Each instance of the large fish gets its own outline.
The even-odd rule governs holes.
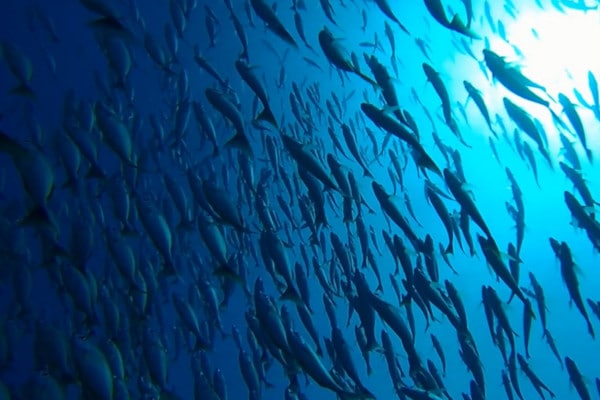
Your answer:
[[[227,140],[226,145],[229,145],[237,147],[245,153],[252,156],[252,149],[246,133],[242,115],[234,103],[228,98],[226,94],[215,89],[207,88],[205,91],[205,95],[211,105],[218,111],[228,120],[231,122],[235,130],[234,136]]]
[[[401,30],[410,35],[410,33],[407,29],[394,14],[392,9],[391,6],[387,0],[375,0],[375,2],[381,11],[389,18],[393,21],[397,23]]]
[[[473,200],[465,190],[463,184],[455,174],[446,168],[443,172],[444,174],[444,179],[450,191],[456,200],[461,206],[461,213],[463,212],[469,216],[482,230],[486,234],[489,239],[493,241],[491,232],[488,227]]]
[[[399,138],[411,146],[416,164],[423,170],[428,169],[441,176],[441,172],[433,160],[419,142],[414,133],[411,132],[409,127],[393,118],[384,111],[369,103],[361,103],[361,109],[374,124],[383,129],[390,134]]]
[[[576,306],[579,311],[584,318],[586,322],[589,334],[594,338],[595,336],[594,330],[584,304],[579,285],[579,281],[576,274],[576,266],[570,249],[566,242],[559,242],[551,236],[550,241],[551,246],[560,262],[561,272],[562,277],[569,293],[570,299]]]
[[[425,187],[425,195],[429,202],[433,206],[441,220],[447,232],[448,238],[448,244],[445,250],[446,254],[447,253],[453,254],[453,231],[451,219],[450,215],[445,205],[441,199],[428,183],[426,180]]]
[[[493,77],[499,81],[503,86],[516,95],[533,102],[548,107],[550,102],[535,93],[529,88],[533,88],[545,91],[544,87],[524,76],[520,71],[518,67],[507,62],[505,58],[488,49],[484,49],[483,52],[485,63],[488,68],[492,73]]]
[[[468,92],[469,98],[473,100],[481,114],[482,114],[485,120],[488,127],[494,136],[497,137],[497,135],[492,126],[490,117],[488,109],[484,101],[481,91],[475,87],[468,81],[464,79],[463,84],[467,92]]]
[[[320,162],[310,152],[306,151],[303,145],[288,135],[282,134],[281,137],[285,148],[296,162],[299,168],[304,169],[324,184],[329,189],[339,190],[337,186]]]
[[[458,14],[455,14],[451,20],[448,19],[441,0],[424,0],[427,10],[434,19],[443,26],[451,30],[459,33],[473,39],[482,39],[479,35],[470,29],[461,19]]]
[[[587,144],[586,136],[584,126],[580,117],[574,105],[568,97],[564,93],[559,93],[558,98],[559,103],[563,106],[563,111],[566,115],[582,145],[585,151],[587,157],[590,162],[592,161],[592,153]]]
[[[251,67],[244,59],[240,59],[235,62],[236,69],[242,78],[251,88],[260,100],[264,108],[262,112],[256,117],[259,120],[263,120],[270,123],[277,129],[277,122],[268,102],[267,93],[254,71],[255,68]]]
[[[292,46],[297,47],[297,44],[294,39],[277,16],[274,11],[272,7],[262,0],[249,0],[252,7],[256,13],[265,23],[267,27],[283,40]]]
[[[575,388],[581,399],[582,400],[591,400],[592,398],[586,386],[585,379],[581,373],[576,363],[569,357],[565,357],[565,365],[566,365],[570,381]]]
[[[382,186],[376,182],[372,182],[372,189],[384,212],[399,226],[411,243],[416,251],[419,251],[421,247],[421,242],[416,235],[398,208],[394,203],[393,198],[388,194],[387,194]]]
[[[357,75],[375,87],[377,87],[377,83],[372,79],[360,71],[354,63],[346,55],[347,51],[339,42],[339,40],[335,39],[331,31],[326,26],[319,33],[318,38],[322,50],[329,62],[339,69],[346,72],[351,72]]]

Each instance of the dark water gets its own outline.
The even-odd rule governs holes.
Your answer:
[[[441,257],[449,239],[439,216],[424,194],[426,177],[446,194],[441,200],[457,221],[461,207],[439,173],[416,169],[414,148],[374,125],[360,109],[363,101],[384,109],[388,115],[409,112],[419,132],[418,142],[438,167],[457,173],[459,156],[465,176],[460,188],[474,201],[499,249],[491,252],[506,264],[518,260],[505,249],[518,238],[510,208],[517,207],[505,169],[510,169],[522,193],[525,224],[518,285],[532,292],[530,273],[544,290],[548,329],[560,354],[557,359],[547,344],[536,299],[531,298],[535,315],[531,328],[528,365],[559,399],[580,398],[567,367],[560,366],[565,357],[572,359],[585,380],[578,388],[597,397],[598,347],[569,293],[561,271],[573,271],[592,330],[599,330],[598,317],[589,303],[600,300],[596,229],[593,206],[581,207],[578,219],[566,205],[564,192],[569,190],[582,205],[584,200],[562,171],[559,162],[580,170],[592,196],[597,196],[598,122],[591,78],[600,71],[588,26],[598,26],[598,10],[580,11],[576,2],[493,3],[487,19],[485,2],[473,1],[472,31],[483,39],[474,39],[440,26],[420,1],[407,1],[391,7],[410,34],[382,13],[373,1],[331,0],[334,23],[326,17],[319,1],[273,3],[274,12],[297,43],[296,48],[275,35],[246,3],[232,0],[232,9],[246,35],[250,68],[264,88],[278,127],[254,118],[263,108],[234,65],[243,50],[224,1],[7,1],[2,2],[0,104],[1,147],[0,399],[113,399],[132,398],[232,399],[333,398],[337,395],[313,381],[315,373],[303,360],[306,349],[292,349],[296,330],[313,353],[316,346],[296,312],[307,300],[280,297],[287,288],[298,288],[302,273],[307,277],[313,321],[322,353],[318,358],[330,377],[336,375],[338,391],[362,392],[344,371],[341,352],[326,346],[334,334],[323,303],[324,294],[334,303],[335,317],[362,383],[378,400],[397,397],[382,347],[381,330],[390,335],[397,364],[405,373],[395,389],[425,387],[421,377],[430,359],[442,375],[442,365],[429,336],[439,339],[447,363],[443,382],[451,399],[469,394],[473,376],[461,358],[457,332],[467,333],[463,320],[458,328],[433,305],[430,325],[401,283],[401,305],[390,281],[406,279],[382,236],[399,235],[414,269],[423,259],[397,224],[389,220],[372,190],[372,181],[380,184],[420,240],[432,236],[440,278],[430,284],[434,293],[446,295],[446,279],[459,291],[485,380],[485,399],[507,399],[501,376],[508,367],[489,333],[481,286],[494,287],[514,334],[516,354],[526,356],[522,299],[507,302],[512,292],[488,265],[476,236],[485,234],[477,224],[470,223],[475,255],[471,256],[462,231],[454,240],[454,254],[447,254],[455,274]],[[372,371],[369,375],[354,332],[363,322],[348,304],[372,310],[378,301],[357,289],[356,273],[363,273],[371,292],[392,306],[406,323],[408,306],[414,314],[414,346],[421,366],[407,356],[406,346],[377,312],[374,330],[377,343],[369,354]],[[284,148],[281,135],[293,136],[326,170],[325,179],[333,176],[326,157],[331,154],[345,176],[351,173],[366,204],[358,207],[356,196],[315,183],[323,198],[326,223],[311,229],[319,209],[301,174],[315,175]],[[383,92],[353,73],[339,73],[324,56],[317,36],[325,25],[332,33],[336,44],[355,54],[361,73],[373,78],[365,58],[374,55],[389,72],[399,105],[385,107]],[[545,87],[534,92],[549,103],[549,108],[524,99],[505,89],[482,59],[485,46],[519,66],[527,77]],[[238,110],[250,148],[244,151],[228,142],[236,130],[209,101],[205,89],[216,89]],[[505,96],[543,126],[548,160],[530,137],[512,121],[502,101]],[[557,98],[560,92],[568,96],[583,121],[591,162]],[[425,62],[437,72],[449,95],[449,117],[422,66]],[[364,268],[357,221],[363,221],[383,290],[371,265]],[[480,90],[492,119],[492,131],[462,85],[467,80]],[[366,176],[344,139],[342,124],[347,124],[372,178]],[[575,263],[560,263],[548,239],[566,243]],[[524,400],[539,396],[517,363],[517,377]],[[463,1],[443,2],[449,19],[456,12],[467,21]],[[285,255],[288,272],[268,273],[278,253]],[[199,120],[200,106],[214,127],[217,147]],[[532,150],[537,180],[530,158],[519,156],[517,138]],[[278,345],[272,321],[283,321],[285,345]],[[198,65],[198,54],[216,70],[223,83]],[[294,13],[301,17],[309,49],[294,26]],[[572,39],[589,48],[580,55],[566,33],[584,32]],[[575,147],[577,161],[568,155],[560,133]],[[255,302],[271,295],[271,315]],[[215,43],[211,48],[207,20],[216,26]],[[225,252],[210,251],[210,239],[219,240]],[[441,388],[428,387],[430,398],[444,398]],[[326,288],[317,280],[317,266],[325,273]],[[231,204],[235,221],[218,207]],[[233,330],[239,332],[243,353],[237,348]],[[399,158],[401,181],[390,155]],[[395,41],[395,61],[386,27]],[[448,126],[454,120],[462,140]],[[446,161],[441,149],[457,154]],[[336,149],[328,128],[342,145]],[[510,358],[508,334],[502,334]],[[458,312],[446,296],[452,315]],[[345,219],[344,202],[352,208]],[[258,390],[249,394],[254,378]],[[434,130],[443,145],[433,142]],[[404,200],[409,199],[416,221]]]

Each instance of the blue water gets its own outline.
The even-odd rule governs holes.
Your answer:
[[[92,348],[108,359],[105,340],[112,339],[122,355],[125,374],[92,358],[107,380],[126,388],[130,398],[158,398],[161,390],[183,399],[206,399],[193,393],[200,380],[191,364],[207,361],[205,386],[210,388],[214,370],[222,370],[229,399],[249,398],[231,331],[234,326],[241,332],[243,348],[250,353],[245,313],[254,309],[252,294],[257,277],[278,306],[289,309],[293,325],[312,349],[314,345],[290,301],[279,300],[281,290],[267,272],[259,247],[260,225],[252,190],[248,199],[239,161],[240,150],[225,145],[235,130],[207,101],[204,91],[220,84],[194,62],[195,45],[235,93],[253,155],[249,162],[257,183],[266,172],[269,207],[278,220],[290,225],[275,196],[290,200],[296,229],[275,231],[285,247],[292,270],[296,261],[309,272],[310,298],[321,347],[332,334],[322,301],[323,291],[311,265],[304,265],[301,247],[329,273],[332,267],[344,278],[330,242],[330,233],[336,233],[360,266],[362,255],[354,223],[344,224],[340,192],[325,192],[327,225],[321,229],[324,241],[312,247],[297,200],[307,193],[293,161],[283,147],[277,130],[263,122],[255,124],[255,95],[233,67],[242,49],[224,2],[172,0],[177,8],[188,3],[189,15],[168,73],[150,58],[143,37],[149,34],[170,59],[165,31],[176,31],[169,2],[111,1],[128,33],[103,30],[90,22],[99,17],[78,2],[6,1],[2,3],[0,42],[22,56],[20,64],[4,49],[0,72],[0,130],[34,155],[33,161],[4,145],[0,154],[1,263],[0,268],[0,382],[8,389],[0,398],[53,398],[41,388],[54,379],[66,398],[102,398],[79,363],[71,361]],[[506,399],[500,375],[505,365],[489,334],[481,298],[481,285],[493,286],[505,303],[511,292],[492,272],[476,242],[474,258],[455,243],[451,262],[457,275],[446,266],[437,247],[448,239],[440,219],[424,195],[424,176],[399,140],[393,136],[377,161],[365,127],[373,130],[380,151],[386,135],[361,113],[360,104],[365,101],[383,108],[381,92],[351,73],[342,75],[328,63],[318,43],[318,32],[326,25],[343,47],[357,55],[362,73],[372,76],[362,54],[374,54],[391,73],[401,108],[410,112],[420,130],[420,142],[441,169],[448,167],[431,134],[434,129],[445,144],[460,152],[468,190],[503,253],[517,233],[504,203],[514,201],[504,168],[511,169],[523,193],[526,224],[519,286],[530,288],[528,273],[533,273],[545,291],[548,325],[562,358],[571,357],[586,379],[588,391],[598,397],[594,379],[600,376],[598,344],[588,333],[585,321],[570,300],[549,237],[568,243],[574,257],[581,293],[595,331],[600,325],[585,299],[600,300],[598,256],[584,230],[574,224],[562,193],[575,190],[557,165],[566,159],[557,128],[546,108],[519,98],[494,81],[483,63],[484,40],[471,40],[436,23],[421,1],[400,2],[392,8],[411,34],[404,33],[371,2],[356,0],[330,0],[337,26],[327,19],[318,0],[306,0],[306,9],[299,9],[311,51],[299,40],[290,1],[275,1],[277,15],[299,45],[296,49],[275,36],[253,12],[251,25],[241,0],[231,0],[247,37],[249,60],[265,89],[282,134],[292,134],[323,161],[329,152],[356,177],[361,194],[374,213],[362,207],[363,222],[375,232],[379,253],[370,242],[384,284],[380,298],[400,308],[389,278],[396,265],[380,234],[383,230],[407,240],[394,222],[388,222],[371,188],[372,180],[384,185],[419,238],[433,236],[440,273],[440,289],[448,278],[460,292],[485,374],[487,399]],[[234,284],[232,296],[218,311],[225,335],[220,333],[207,301],[201,302],[199,279],[205,276],[219,303],[225,299],[225,280],[211,273],[217,264],[199,234],[197,214],[208,215],[191,190],[186,172],[214,182],[239,211],[248,233],[216,221],[226,240],[227,258],[244,270],[242,284]],[[550,15],[567,32],[582,19],[598,21],[598,11],[559,10],[549,1],[515,3],[514,19],[500,3],[492,6],[493,19],[506,27],[509,46],[489,26],[482,1],[473,1],[473,30],[488,40],[492,49],[518,65],[544,65],[543,61],[514,53],[525,42],[548,46],[529,31]],[[454,328],[436,308],[430,327],[416,307],[415,346],[424,363],[429,358],[442,370],[429,336],[435,334],[443,346],[447,362],[444,384],[453,399],[468,391],[472,377],[461,360]],[[348,301],[337,287],[336,317],[363,383],[379,400],[396,397],[381,348],[370,351],[373,372],[369,377],[353,331],[360,322],[355,312],[348,323]],[[539,120],[546,130],[552,169],[524,133],[520,135],[535,152],[539,186],[529,165],[514,151],[513,125],[501,103],[505,95]],[[539,315],[531,330],[529,365],[560,399],[579,398],[568,376],[543,339]],[[574,103],[573,87],[590,103],[587,72],[600,73],[600,63],[585,64],[559,55],[546,63],[564,62],[559,80],[534,67],[522,71],[545,88],[550,99],[564,91]],[[339,119],[354,126],[354,136],[374,178],[368,178],[346,148],[339,122],[331,124],[349,158],[336,151],[327,131],[331,93],[345,103]],[[574,133],[565,133],[576,148],[590,192],[598,197],[600,183],[594,173],[600,153],[596,119],[591,109],[578,105],[595,163],[589,163]],[[129,136],[136,167],[127,165],[90,113],[99,103],[110,107]],[[91,163],[80,147],[73,153],[82,159],[71,175],[61,150],[71,125],[76,124],[97,150],[97,163],[106,176],[96,180],[86,175]],[[139,215],[145,203],[172,236],[171,253],[178,277],[160,275],[165,258]],[[179,141],[174,144],[177,112],[188,100],[202,103],[217,132],[218,156],[192,113]],[[510,137],[493,138],[501,162],[495,161],[488,142],[492,134],[462,85],[465,78],[481,90],[493,120],[498,113]],[[64,354],[71,366],[69,380],[47,365],[48,351],[38,344],[46,326],[53,326],[65,340]],[[453,116],[468,146],[460,142],[444,123],[441,102],[421,67],[425,61],[438,71],[449,93]],[[214,339],[211,350],[194,350],[194,339],[174,306],[173,295],[184,299],[203,328],[208,325]],[[282,399],[290,382],[279,362],[270,356],[265,380],[257,399]],[[123,85],[119,85],[119,70],[100,46],[107,37],[123,45],[132,58]],[[303,134],[290,108],[292,82],[299,86],[315,130]],[[147,290],[140,290],[117,265],[113,242],[127,246],[135,260],[133,276],[146,282]],[[36,198],[21,171],[40,157],[48,162],[42,172],[34,172],[35,182],[51,181],[52,192]],[[515,333],[516,352],[524,355],[522,303],[515,299],[504,307]],[[409,217],[401,187],[390,179],[388,150],[394,151],[402,163],[404,187],[419,223]],[[300,372],[298,393],[311,400],[336,397]],[[408,372],[407,356],[394,332],[377,317],[375,335],[379,343],[382,328],[390,334],[399,364]],[[52,217],[53,226],[21,223],[34,206],[43,206]],[[218,17],[216,47],[209,47],[205,5]],[[391,47],[383,29],[386,22],[392,27],[396,48],[397,76],[390,61]],[[519,372],[520,387],[525,400],[538,397],[525,375]],[[280,164],[293,186],[292,200],[273,167]],[[177,207],[177,201],[165,178],[182,190],[186,216]],[[153,370],[162,363],[168,380],[162,389]],[[274,140],[278,159],[271,159],[264,140],[267,135]],[[306,93],[311,85],[320,91],[319,110]],[[378,284],[371,268],[363,270],[372,292]],[[443,3],[466,19],[461,1]],[[429,46],[429,61],[415,44],[417,37]],[[444,179],[429,171],[428,176],[438,187],[445,188]],[[552,99],[550,107],[569,125],[561,107]],[[109,326],[111,309],[120,315],[118,328]],[[443,200],[451,213],[461,208],[455,200]],[[329,371],[333,364],[325,349],[321,361]],[[594,52],[590,37],[580,37],[581,45]],[[477,60],[464,52],[461,40],[471,49]],[[25,82],[31,92],[13,90]],[[402,384],[413,388],[412,378],[405,376]],[[362,30],[362,10],[367,14],[366,30]],[[481,229],[471,223],[474,241]],[[121,219],[123,208],[130,213],[126,223]],[[164,360],[148,357],[149,349]],[[433,127],[422,107],[433,116]],[[63,186],[72,177],[77,185]],[[410,250],[413,265],[418,254]]]

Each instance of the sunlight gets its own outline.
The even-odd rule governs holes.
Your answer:
[[[552,9],[541,10],[537,9],[523,9],[516,20],[503,18],[507,42],[498,35],[489,34],[490,47],[493,51],[519,66],[524,75],[544,87],[551,99],[551,108],[559,115],[563,116],[562,107],[557,103],[558,93],[564,93],[577,107],[578,113],[586,126],[595,126],[596,122],[592,111],[582,106],[574,93],[575,88],[587,104],[594,104],[588,84],[588,72],[593,72],[597,79],[600,75],[600,53],[595,46],[596,38],[600,38],[600,16],[598,12],[581,12],[574,11],[562,13]],[[513,95],[508,95],[546,126],[550,147],[557,150],[561,147],[557,129],[551,125],[547,111],[530,102],[519,99]],[[486,103],[495,110],[503,110],[502,97],[509,93],[504,89],[493,83],[494,89],[485,93]],[[600,144],[600,138],[588,133],[588,141],[596,150]]]
[[[543,12],[535,11],[524,11],[517,21],[505,21],[507,39],[522,53],[523,58],[517,61],[523,66],[523,73],[545,86],[550,95],[554,97],[557,93],[562,92],[572,96],[573,88],[576,88],[585,95],[590,93],[587,89],[587,74],[590,69],[596,74],[600,72],[600,53],[596,48],[596,39],[600,37],[600,19],[597,12],[569,12],[564,14],[554,10],[549,10]]]

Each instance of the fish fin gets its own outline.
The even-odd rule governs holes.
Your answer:
[[[281,294],[280,299],[281,300],[288,300],[293,302],[297,304],[301,304],[302,302],[300,295],[298,293],[294,287],[290,285],[288,285],[287,289]]]
[[[46,226],[50,228],[54,231],[56,231],[56,228],[48,211],[44,206],[37,206],[28,212],[24,217],[19,220],[18,225],[21,226]]]
[[[256,119],[259,120],[267,122],[271,124],[277,129],[278,127],[276,119],[274,115],[269,107],[265,107],[257,116]]]
[[[20,84],[10,90],[10,93],[22,96],[31,98],[35,98],[36,97],[35,93],[31,87],[28,84],[24,83],[20,83]]]
[[[221,277],[226,279],[231,280],[237,283],[242,283],[242,279],[236,271],[227,264],[224,264],[219,266],[213,270],[213,274],[218,277]]]
[[[444,252],[446,254],[453,254],[453,242],[449,242],[449,243]]]
[[[225,143],[226,146],[230,146],[238,148],[249,156],[252,156],[252,150],[249,142],[246,136],[241,133],[237,133]]]

